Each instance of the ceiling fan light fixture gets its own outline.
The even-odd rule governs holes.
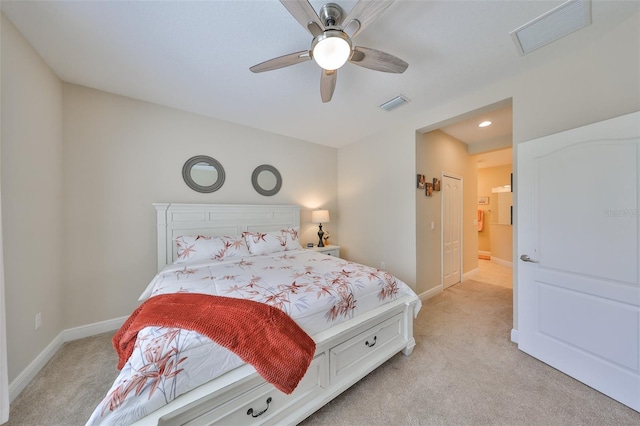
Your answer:
[[[352,50],[352,46],[348,37],[344,32],[336,30],[328,30],[314,39],[311,51],[311,56],[320,67],[329,71],[336,70],[343,66],[351,56]]]
[[[377,71],[400,74],[406,70],[408,65],[405,61],[385,52],[361,46],[353,46],[352,39],[370,23],[379,17],[394,1],[386,1],[358,0],[345,19],[342,8],[334,3],[325,4],[318,13],[308,0],[279,0],[297,22],[314,37],[309,50],[291,53],[262,62],[249,68],[251,72],[257,73],[274,70],[290,66],[313,59],[322,69],[320,84],[321,100],[326,103],[330,102],[336,86],[337,72],[347,61],[357,66]]]

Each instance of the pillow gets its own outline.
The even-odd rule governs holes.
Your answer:
[[[298,228],[286,228],[276,232],[261,233],[259,232],[247,232],[243,233],[249,251],[254,255],[261,255],[284,251],[300,249],[301,248],[298,237],[299,233]]]
[[[296,228],[286,228],[281,230],[281,232],[287,234],[286,246],[286,250],[296,250],[302,248],[299,242],[299,230],[296,226]]]
[[[279,232],[259,233],[261,232],[245,232],[243,235],[250,252],[254,255],[262,255],[286,250],[286,235]]]
[[[244,239],[241,237],[232,237],[226,236],[220,237],[216,237],[197,235],[199,236],[180,236],[176,238],[177,250],[177,257],[174,263],[183,263],[201,260],[224,260],[228,258],[244,256],[250,255]]]
[[[247,256],[251,254],[248,248],[244,238],[241,236],[229,237],[231,236],[224,236],[218,237],[223,246],[214,254],[214,258],[219,260],[223,260],[229,258]]]
[[[199,260],[209,259],[211,255],[215,252],[217,245],[212,237],[199,235],[197,236],[179,236],[176,238],[177,250],[177,257],[174,263],[182,263]]]

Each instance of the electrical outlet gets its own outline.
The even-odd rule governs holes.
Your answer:
[[[386,263],[383,261],[381,261],[380,266],[381,269],[385,269],[386,267]]]
[[[41,313],[37,313],[35,317],[35,330],[37,330],[41,327],[42,323],[42,315]]]

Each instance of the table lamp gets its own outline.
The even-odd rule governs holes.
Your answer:
[[[319,229],[318,233],[319,239],[318,247],[324,247],[323,238],[324,233],[322,229],[322,223],[326,223],[330,222],[330,219],[328,210],[314,210],[311,215],[312,223],[319,223]]]

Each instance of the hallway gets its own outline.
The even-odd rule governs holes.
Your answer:
[[[479,259],[478,262],[478,270],[468,278],[471,279],[498,286],[513,289],[513,272],[512,268],[498,264],[489,260]]]

